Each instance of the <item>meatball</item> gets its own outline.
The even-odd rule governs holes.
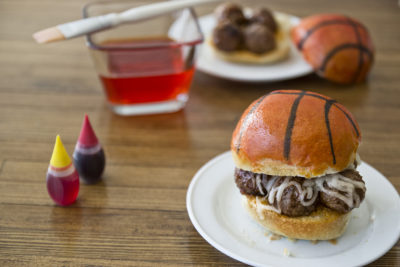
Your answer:
[[[323,183],[323,187],[333,192],[339,193],[344,196],[351,197],[353,202],[353,206],[350,206],[340,199],[327,193],[320,191],[320,197],[322,204],[328,207],[341,213],[346,213],[350,211],[354,208],[358,207],[359,203],[361,203],[365,196],[365,190],[366,192],[365,184],[361,176],[357,171],[353,170],[346,170],[339,173],[341,175],[357,182],[361,182],[365,186],[355,186],[353,192],[345,192],[338,189],[329,187],[326,181]]]
[[[236,167],[234,177],[235,175],[235,181],[237,186],[240,190],[241,194],[244,194],[258,196],[263,196],[266,192],[261,184],[257,186],[257,175],[259,175],[260,182],[263,179],[267,179],[267,175],[263,174],[258,174],[248,171],[243,170]],[[260,186],[262,191],[261,193],[259,187]]]
[[[269,203],[283,214],[292,217],[307,215],[314,211],[318,202],[318,193],[313,182],[307,181],[303,178],[297,177],[279,177],[247,171],[237,168],[236,167],[234,176],[237,187],[240,189],[241,194],[257,196],[269,196],[268,188],[272,193],[273,200]],[[311,201],[312,205],[303,205],[300,199],[300,193],[295,185],[286,186],[280,199],[277,199],[277,191],[279,191],[279,186],[286,180],[287,183],[296,182],[305,190],[305,183],[311,183],[307,185],[312,188],[312,196],[305,199],[305,202]]]
[[[253,23],[260,23],[266,26],[270,31],[274,33],[276,32],[278,27],[273,15],[268,9],[264,8],[258,8],[254,10],[251,19],[250,17],[250,22]]]
[[[246,23],[248,21],[247,20],[244,15],[242,9],[242,7],[236,4],[232,3],[225,3],[218,6],[215,11],[215,15],[218,23],[219,23],[226,20],[230,21],[235,24],[241,25]]]
[[[280,209],[282,214],[292,217],[308,215],[315,210],[318,202],[316,198],[311,205],[305,206],[301,203],[300,198],[300,194],[296,186],[292,185],[284,189],[280,202],[275,199],[274,203],[274,207]],[[290,180],[299,183],[302,187],[305,180],[304,178],[296,177],[291,177]],[[285,177],[281,177],[276,183],[276,186],[278,186],[284,181]],[[314,189],[313,194],[319,194]]]
[[[257,23],[249,26],[245,29],[244,34],[244,40],[246,48],[251,52],[259,54],[267,52],[274,49],[276,46],[274,35],[269,29],[262,24]]]
[[[231,52],[236,50],[240,48],[242,43],[243,37],[243,35],[241,29],[236,25],[231,22],[227,21],[224,21],[216,26],[213,31],[212,38],[213,38],[213,42],[217,48],[223,51]]]

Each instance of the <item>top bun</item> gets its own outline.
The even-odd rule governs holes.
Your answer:
[[[256,173],[264,173],[269,175],[286,176],[299,176],[307,178],[311,178],[342,171],[353,164],[356,159],[356,153],[361,140],[361,133],[358,125],[353,116],[345,107],[328,97],[316,93],[297,90],[278,90],[270,93],[253,102],[244,112],[233,133],[231,144],[231,149],[236,167]]]

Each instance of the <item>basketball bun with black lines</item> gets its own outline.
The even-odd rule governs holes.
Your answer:
[[[343,15],[335,14],[320,14],[307,17],[301,20],[301,22],[291,30],[291,36],[294,43],[301,52],[306,61],[311,64],[318,75],[331,81],[343,84],[359,83],[365,80],[373,64],[374,58],[374,46],[367,28],[360,22],[352,18]]]
[[[276,90],[256,100],[245,110],[234,131],[231,142],[231,149],[236,167],[252,172],[280,176],[298,176],[306,178],[311,178],[339,172],[351,165],[356,159],[357,149],[361,141],[361,135],[358,124],[351,113],[342,105],[330,98],[317,93],[297,90]]]
[[[337,238],[343,234],[351,217],[351,210],[358,207],[365,195],[365,185],[361,177],[355,169],[358,165],[357,150],[361,140],[360,129],[352,114],[342,105],[331,98],[311,91],[289,90],[277,90],[261,97],[253,102],[243,113],[233,133],[231,144],[231,150],[235,166],[235,181],[243,197],[243,205],[255,221],[272,232],[293,239],[316,240],[328,240]],[[321,194],[330,194],[330,201],[337,203],[341,200],[332,200],[339,193],[334,186],[342,182],[342,175],[345,182],[354,183],[349,187],[354,189],[356,184],[364,192],[357,196],[350,190],[351,208],[343,211],[329,204]],[[357,181],[346,178],[350,172],[358,175]],[[335,189],[326,190],[328,185]]]

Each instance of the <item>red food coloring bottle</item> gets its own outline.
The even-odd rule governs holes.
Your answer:
[[[100,180],[105,167],[105,155],[101,145],[98,140],[90,123],[89,119],[87,115],[85,116],[82,127],[73,155],[74,164],[80,175],[80,177],[85,183],[90,184],[96,183]]]
[[[47,185],[47,189],[50,196],[57,204],[64,206],[74,203],[77,198],[79,191],[79,175],[72,163],[70,158],[67,153],[63,145],[59,136],[57,136],[52,156],[48,170],[46,179]]]

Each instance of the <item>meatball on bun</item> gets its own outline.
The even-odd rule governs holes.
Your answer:
[[[331,98],[317,93],[297,90],[278,90],[261,97],[252,103],[244,112],[233,133],[231,144],[231,150],[236,168],[234,174],[235,182],[243,197],[244,205],[255,220],[272,232],[289,238],[311,240],[324,240],[335,239],[344,233],[349,220],[352,209],[358,208],[365,196],[366,189],[364,181],[356,169],[360,162],[357,152],[361,139],[361,133],[358,125],[352,114],[342,105]]]
[[[214,27],[211,35],[208,39],[207,43],[216,56],[224,60],[241,63],[260,64],[266,64],[275,62],[287,58],[290,48],[290,20],[288,16],[280,13],[274,13],[265,8],[250,9],[242,7],[233,3],[225,3],[218,6],[215,11],[216,26]]]

